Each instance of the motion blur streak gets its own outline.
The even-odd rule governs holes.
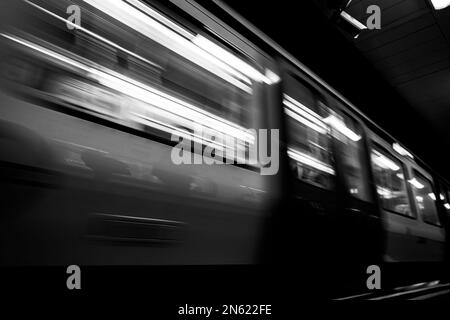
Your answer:
[[[276,74],[243,55],[238,56],[218,44],[203,30],[189,31],[167,16],[135,1],[120,4],[129,10],[114,13],[125,19],[116,20],[81,1],[35,1],[22,2],[9,1],[5,7],[10,7],[0,31],[0,56],[2,60],[0,83],[0,170],[3,176],[1,190],[5,197],[0,209],[9,214],[0,225],[1,242],[0,262],[7,265],[52,264],[151,264],[246,264],[260,261],[260,247],[269,210],[278,192],[270,188],[269,180],[254,169],[260,165],[175,165],[170,158],[173,148],[172,133],[198,144],[201,152],[208,145],[217,150],[231,149],[237,161],[256,142],[255,129],[271,127],[261,121],[257,112],[264,85],[280,79]],[[73,4],[81,6],[81,25],[71,30],[67,29],[66,8]],[[131,7],[131,3],[152,14],[155,20]],[[123,23],[132,18],[137,25]],[[199,150],[190,150],[192,157]],[[265,70],[266,76],[257,70]]]

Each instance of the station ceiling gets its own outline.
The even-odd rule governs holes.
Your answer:
[[[364,30],[353,43],[360,51],[382,75],[395,90],[403,96],[411,106],[415,108],[434,125],[447,136],[450,132],[450,7],[440,10],[435,10],[429,0],[353,0],[345,11],[358,20],[365,24],[369,15],[365,12],[369,5],[378,5],[381,10],[381,28],[377,30]]]

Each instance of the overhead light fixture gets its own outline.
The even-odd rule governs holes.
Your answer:
[[[339,26],[346,32],[356,39],[363,30],[367,29],[367,27],[362,23],[344,11],[341,11],[337,19],[336,20],[337,25]]]
[[[428,193],[428,195],[432,200],[436,201],[436,197],[434,193]]]
[[[407,156],[411,158],[412,159],[414,159],[414,156],[408,151],[400,145],[397,143],[393,143],[393,149],[398,153],[403,156]]]
[[[435,10],[440,10],[445,8],[449,6],[450,4],[450,0],[431,0],[431,2]]]
[[[418,189],[423,189],[424,187],[424,185],[419,182],[416,178],[414,178],[407,181],[409,182],[409,183]]]
[[[359,21],[344,11],[343,10],[340,14],[340,16],[350,23],[355,27],[360,30],[368,29],[367,28],[367,27]]]
[[[450,210],[450,204],[449,203],[445,203],[444,206],[446,209]]]
[[[357,134],[347,127],[344,122],[340,119],[333,115],[330,115],[330,116],[324,119],[324,122],[328,124],[344,135],[348,138],[356,142],[360,140],[361,136]]]

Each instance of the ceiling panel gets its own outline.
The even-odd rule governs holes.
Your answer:
[[[366,8],[371,5],[378,5],[381,9],[381,30],[364,30],[358,38],[354,40],[354,44],[360,51],[395,89],[414,107],[418,109],[424,116],[450,135],[450,8],[435,11],[428,0],[354,0],[345,11],[363,23],[367,20]]]

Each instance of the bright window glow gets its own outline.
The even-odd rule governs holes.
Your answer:
[[[269,69],[266,69],[265,75],[266,79],[264,80],[266,83],[270,85],[278,83],[281,79],[278,75]]]
[[[382,187],[378,186],[377,187],[377,192],[381,197],[385,199],[389,199],[393,197],[393,191],[387,188]]]
[[[399,170],[400,168],[397,164],[377,151],[375,150],[373,150],[372,157],[372,161],[379,166],[383,168],[388,169],[395,171]]]
[[[450,4],[450,0],[431,0],[432,3],[434,8],[437,10],[443,9],[449,6]]]
[[[393,149],[398,153],[403,156],[407,156],[411,158],[412,159],[414,159],[413,155],[404,148],[397,143],[393,143]]]
[[[328,132],[328,128],[319,115],[314,112],[308,108],[298,101],[285,94],[284,93],[284,98],[283,103],[286,107],[284,112],[289,116],[305,125],[318,132],[324,134]]]
[[[250,94],[252,90],[247,84],[251,84],[249,77],[256,81],[264,81],[265,76],[258,72],[253,68],[236,57],[233,56],[233,62],[240,61],[237,66],[232,66],[217,57],[219,50],[226,51],[211,42],[207,42],[205,38],[190,35],[186,35],[186,30],[180,34],[179,31],[174,31],[174,28],[161,23],[159,17],[153,18],[151,10],[145,13],[122,1],[106,0],[83,0],[87,3],[100,10],[158,43],[179,54],[185,58],[227,81]],[[194,43],[199,41],[203,48]],[[237,70],[238,66],[245,70]],[[233,55],[227,52],[227,56]],[[244,74],[244,72],[250,72],[250,74]],[[133,3],[136,1],[128,0]]]
[[[423,202],[423,197],[421,196],[416,196],[416,198],[419,202]]]
[[[107,73],[103,71],[88,66],[75,60],[53,51],[23,39],[5,34],[0,34],[2,36],[52,58],[54,61],[58,61],[84,71],[91,77],[97,80],[102,84],[110,88],[142,101],[148,103],[147,107],[156,109],[154,111],[177,123],[182,120],[208,127],[214,130],[220,131],[225,134],[250,143],[254,143],[255,137],[244,128],[223,118],[216,116],[182,100],[160,91],[154,88],[115,72],[111,71]]]
[[[303,117],[294,112],[287,108],[284,109],[284,110],[286,114],[295,120],[305,125],[318,132],[322,134],[326,134],[327,133],[327,129],[317,125]]]
[[[192,40],[193,43],[199,47],[236,70],[238,70],[255,80],[261,82],[265,82],[270,84],[273,82],[257,70],[251,66],[228,51],[211,41],[200,35],[196,35]]]
[[[334,169],[325,163],[311,156],[310,156],[298,151],[291,148],[288,148],[288,156],[294,160],[304,164],[312,167],[318,170],[334,175],[335,173]]]
[[[360,140],[361,136],[356,134],[356,133],[349,129],[342,120],[333,115],[330,116],[324,119],[324,121],[351,140],[355,141],[355,142]]]
[[[440,194],[440,198],[441,200],[445,200],[444,195],[442,194]]]
[[[187,30],[181,27],[156,11],[154,10],[150,7],[144,4],[140,1],[132,0],[126,0],[124,1],[144,12],[156,20],[163,24],[167,26],[171,29],[175,31],[188,39],[192,39],[195,35]]]
[[[444,206],[445,208],[450,210],[450,204],[449,203],[445,203]]]
[[[434,193],[428,193],[428,195],[432,200],[436,201],[436,197]]]
[[[416,178],[414,178],[407,181],[409,182],[409,183],[418,189],[420,189],[424,188],[424,185],[419,182]]]

